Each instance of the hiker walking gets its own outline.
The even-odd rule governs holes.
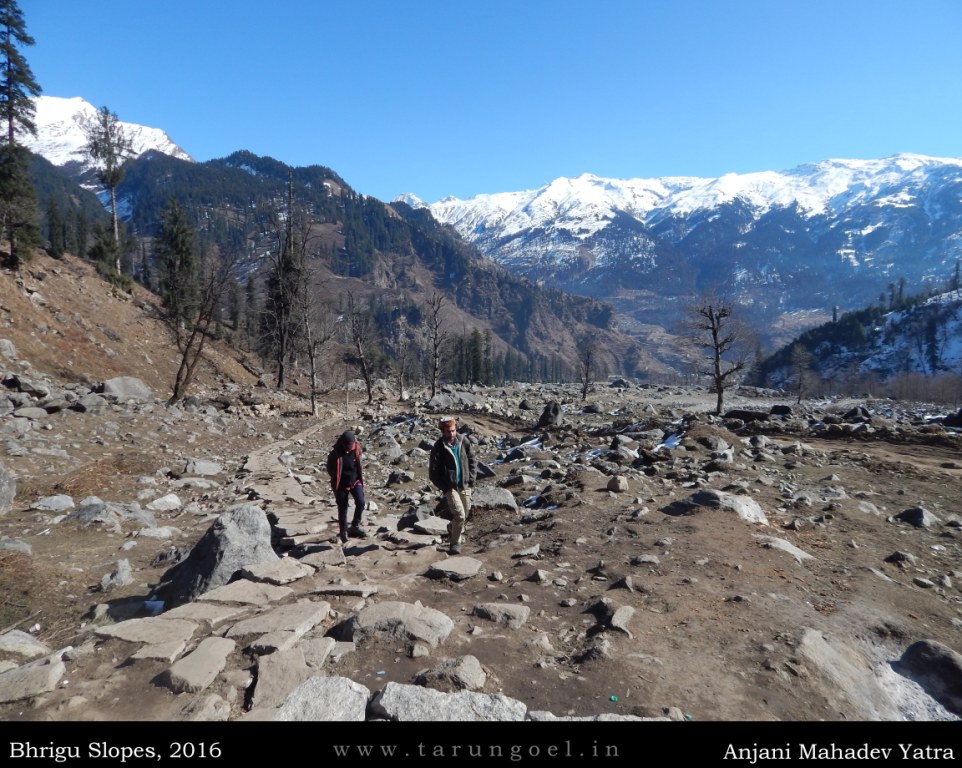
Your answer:
[[[452,417],[440,418],[439,425],[442,434],[432,447],[429,460],[429,480],[442,492],[447,508],[452,516],[449,526],[449,554],[460,554],[464,528],[471,508],[471,493],[477,477],[477,464],[473,454],[471,441],[468,437],[457,432],[457,420]]]
[[[355,538],[365,538],[369,535],[361,526],[362,516],[365,506],[361,452],[360,445],[353,431],[345,431],[338,439],[327,458],[326,468],[331,480],[331,484],[338,510],[339,538],[342,544],[347,542],[349,536]],[[350,529],[347,525],[347,513],[351,497],[354,501],[354,513]]]

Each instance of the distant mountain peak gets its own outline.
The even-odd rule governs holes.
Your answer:
[[[67,98],[51,96],[40,96],[35,99],[37,136],[22,136],[23,144],[32,151],[59,167],[73,162],[85,167],[88,163],[84,148],[87,142],[85,128],[96,116],[98,109],[80,97]],[[170,156],[193,162],[189,154],[171,140],[163,130],[120,120],[120,124],[138,156],[153,149]]]
[[[418,197],[412,193],[402,193],[396,197],[393,201],[407,204],[412,208],[417,209],[427,207],[426,203]]]

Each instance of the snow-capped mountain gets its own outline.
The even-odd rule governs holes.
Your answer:
[[[98,109],[80,97],[64,98],[49,96],[40,96],[35,99],[36,110],[35,120],[37,136],[24,135],[22,139],[24,145],[57,166],[72,164],[74,169],[79,172],[87,171],[88,161],[83,148],[87,142],[85,127],[96,118]],[[120,121],[125,137],[129,139],[136,156],[152,149],[188,161],[193,160],[182,148],[175,144],[163,130]]]
[[[871,302],[892,282],[905,277],[911,289],[947,278],[962,252],[962,159],[901,154],[877,160],[827,160],[786,171],[726,175],[719,178],[674,177],[620,180],[587,175],[555,180],[539,189],[482,195],[465,200],[446,198],[426,206],[438,220],[453,227],[486,254],[520,275],[559,288],[613,302],[627,324],[665,326],[673,307],[708,285],[725,287],[751,308],[752,321],[775,342],[782,322],[798,331],[789,316],[810,312],[809,325],[825,319],[834,306],[847,311]],[[408,205],[425,205],[412,196],[404,196]]]

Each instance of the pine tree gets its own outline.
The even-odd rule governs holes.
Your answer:
[[[55,198],[51,196],[48,201],[47,208],[47,221],[49,244],[49,252],[51,256],[58,259],[62,258],[66,249],[65,222],[59,206]]]
[[[17,269],[32,246],[39,244],[39,217],[36,196],[29,171],[30,152],[17,144],[17,134],[21,132],[36,135],[34,98],[42,91],[20,49],[34,44],[34,40],[27,32],[22,12],[15,0],[0,0],[0,109],[6,129],[0,153],[0,233],[8,238],[10,245],[10,267]]]
[[[165,313],[176,333],[180,333],[195,312],[196,274],[195,237],[186,212],[176,198],[170,198],[164,212],[162,226],[158,241],[157,253],[158,273],[158,287]]]
[[[116,114],[103,105],[98,111],[95,119],[85,127],[87,143],[84,149],[91,160],[97,165],[97,179],[110,194],[112,232],[117,247],[114,267],[119,276],[121,272],[120,254],[121,256],[119,220],[117,209],[116,191],[124,176],[124,164],[133,154],[132,144],[126,136]]]

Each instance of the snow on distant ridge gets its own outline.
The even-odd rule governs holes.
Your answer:
[[[42,156],[55,165],[61,166],[72,161],[85,165],[87,161],[83,147],[86,143],[85,125],[95,119],[98,109],[80,97],[66,98],[50,96],[40,96],[35,99],[37,136],[22,135],[23,144],[32,151]],[[120,121],[126,137],[130,140],[135,153],[139,155],[149,150],[156,150],[176,158],[192,161],[190,155],[172,141],[163,130]]]
[[[718,178],[678,177],[615,179],[586,174],[573,178],[559,178],[537,189],[480,195],[466,199],[447,197],[427,206],[438,220],[455,226],[469,240],[497,231],[499,237],[510,237],[531,229],[565,229],[579,239],[588,238],[623,213],[650,224],[668,216],[687,216],[698,210],[710,210],[739,199],[751,206],[759,215],[771,209],[796,205],[807,216],[840,212],[890,191],[904,197],[907,185],[924,182],[926,175],[940,166],[956,166],[962,173],[962,158],[935,158],[909,152],[875,160],[831,159],[785,171],[769,171],[741,174],[730,173]]]

